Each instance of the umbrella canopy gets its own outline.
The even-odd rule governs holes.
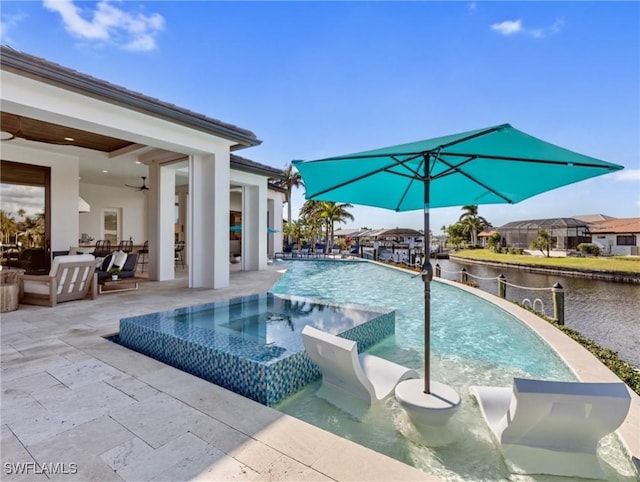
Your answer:
[[[292,161],[304,179],[307,199],[345,202],[402,211],[422,209],[424,205],[424,181],[430,181],[430,208],[440,207],[500,203],[516,203],[540,193],[592,177],[622,169],[622,167],[583,155],[543,141],[505,124],[499,126],[364,152],[306,162]]]
[[[230,226],[230,232],[241,232],[242,230],[242,225],[232,225],[234,226]],[[280,231],[276,229],[268,226],[267,231],[270,234],[277,233]]]
[[[498,126],[363,152],[310,161],[292,161],[303,177],[306,190],[306,199],[351,203],[402,211],[424,209],[425,250],[429,250],[429,209],[433,207],[503,203],[516,203],[538,194],[582,180],[622,169],[623,167],[574,152],[533,137],[506,124]],[[425,393],[430,393],[429,344],[431,266],[427,252],[422,276],[425,284]]]

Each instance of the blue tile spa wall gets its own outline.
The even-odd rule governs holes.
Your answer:
[[[320,377],[320,372],[302,348],[299,352],[288,351],[276,345],[259,343],[227,333],[220,333],[195,327],[178,326],[170,319],[145,316],[120,320],[119,342],[127,347],[266,405],[273,405],[296,392],[305,385]],[[366,322],[338,335],[356,341],[361,352],[394,333],[395,329],[395,311],[381,313]]]

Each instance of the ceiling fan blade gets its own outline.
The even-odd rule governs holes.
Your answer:
[[[146,184],[146,176],[141,176],[142,180],[142,185],[136,186],[131,185],[127,184],[123,184],[127,187],[133,188],[137,190],[138,191],[145,191],[149,190],[149,188]]]

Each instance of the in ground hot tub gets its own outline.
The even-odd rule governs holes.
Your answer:
[[[332,304],[315,299],[265,293],[256,295],[122,319],[120,323],[119,343],[127,347],[264,404],[272,405],[294,393],[306,384],[320,376],[320,372],[305,353],[300,333],[306,324],[357,342],[359,351],[365,350],[395,332],[395,311],[349,304]]]

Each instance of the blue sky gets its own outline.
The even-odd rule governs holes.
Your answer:
[[[640,2],[331,2],[89,1],[53,0],[21,2],[1,1],[2,44],[253,131],[264,144],[237,154],[276,167],[284,167],[293,159],[312,159],[365,150],[506,123],[542,139],[591,156],[625,166],[623,171],[562,188],[514,205],[482,205],[478,212],[497,226],[513,220],[601,213],[617,217],[640,217]],[[352,210],[357,220],[348,227],[422,227],[421,212],[398,213],[358,206]],[[432,209],[432,231],[458,220],[460,208]],[[301,190],[293,198],[294,214],[304,202]]]

